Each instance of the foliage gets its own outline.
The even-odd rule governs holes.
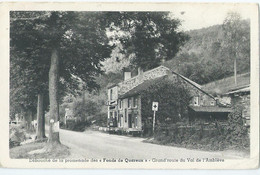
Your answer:
[[[67,120],[66,125],[62,122],[60,127],[63,129],[66,129],[74,131],[78,131],[82,132],[86,130],[85,129],[89,126],[90,126],[90,122],[88,121],[81,121]]]
[[[131,59],[131,63],[136,66],[144,69],[148,69],[153,68],[159,66],[162,60],[168,60],[173,58],[179,50],[179,49],[184,43],[188,38],[188,36],[182,32],[178,31],[178,29],[181,24],[179,20],[171,17],[169,12],[111,12],[106,15],[113,19],[113,23],[111,23],[110,27],[111,31],[116,32],[112,36],[117,44],[119,41],[121,48],[121,52],[124,53],[125,57]]]
[[[82,120],[87,120],[88,118],[86,117],[90,117],[95,115],[99,110],[97,104],[93,101],[91,100],[93,99],[83,99],[81,100],[76,100],[73,104],[73,113],[74,117],[79,118]],[[83,98],[85,98],[84,96]]]
[[[228,121],[228,125],[224,128],[226,137],[226,141],[227,141],[229,145],[233,146],[237,146],[242,148],[249,147],[250,145],[249,134],[249,128],[244,125],[245,124],[243,120],[242,113],[242,108],[241,106],[238,106],[234,107],[234,112],[230,113]]]
[[[231,55],[231,47],[235,46],[234,42],[239,43],[239,47],[234,49],[237,53],[236,60],[237,58],[237,72],[240,73],[249,72],[250,68],[250,22],[247,20],[239,20],[238,24],[234,30],[238,32],[240,37],[234,38],[232,42],[226,35],[228,35],[224,33],[232,33],[231,28],[225,28],[224,25],[215,25],[210,27],[186,32],[186,34],[190,36],[190,39],[180,49],[175,58],[166,62],[165,65],[169,67],[188,78],[200,84],[203,84],[230,76],[233,74],[234,70],[233,61],[234,63],[234,56]]]
[[[161,144],[173,145],[196,149],[213,150],[222,150],[230,148],[235,148],[244,150],[248,149],[250,145],[249,134],[248,135],[249,130],[244,124],[242,119],[241,110],[240,108],[236,108],[233,112],[229,114],[227,124],[222,124],[217,121],[214,122],[209,125],[201,124],[194,125],[190,126],[186,124],[182,123],[172,124],[166,124],[158,126],[156,130],[155,136],[155,140]]]
[[[23,62],[28,62],[35,67],[38,71],[36,75],[39,80],[48,78],[48,72],[50,65],[50,53],[53,47],[58,48],[61,62],[59,69],[59,73],[61,78],[61,83],[67,88],[72,91],[77,88],[80,83],[77,78],[80,78],[84,83],[88,83],[83,87],[91,89],[98,87],[94,80],[95,76],[102,72],[100,62],[110,55],[111,48],[108,44],[108,39],[105,32],[106,23],[104,23],[102,13],[92,12],[38,12],[19,12],[13,11],[11,14],[11,45],[14,49],[23,51],[19,54],[19,58],[23,52],[32,57],[30,60],[27,56],[21,58]],[[45,71],[39,72],[43,67]],[[40,16],[37,18],[33,18],[33,16]],[[26,67],[27,63],[22,65]]]
[[[107,96],[107,86],[110,86],[111,84],[121,82],[123,77],[121,73],[114,73],[110,72],[110,73],[100,75],[96,77],[96,81],[100,87],[100,89],[89,92],[86,91],[80,95],[75,97],[73,97],[70,95],[65,96],[62,104],[60,108],[60,118],[62,119],[65,115],[65,108],[67,108],[74,109],[75,113],[74,112],[75,117],[80,116],[82,116],[83,119],[88,118],[94,123],[90,123],[100,126],[106,126],[107,124],[107,108],[106,104]],[[84,105],[83,102],[83,95],[85,99]],[[68,100],[71,99],[72,101]]]
[[[149,132],[148,130],[152,128],[152,121],[151,119],[153,115],[153,111],[151,110],[153,102],[159,102],[159,107],[156,113],[156,124],[160,126],[166,123],[174,123],[183,121],[187,121],[188,116],[187,115],[187,108],[191,99],[189,91],[182,83],[176,82],[171,82],[165,79],[161,79],[163,80],[158,81],[149,87],[141,93],[142,98],[141,103],[142,101],[142,118],[144,125],[144,133]]]
[[[28,89],[29,95],[35,96],[32,90],[34,84],[39,84],[44,86],[37,87],[37,90],[46,90],[49,84],[50,110],[50,117],[56,121],[58,120],[58,102],[64,94],[66,89],[72,93],[76,93],[79,88],[91,90],[98,88],[95,78],[98,74],[102,73],[100,61],[104,61],[105,58],[108,58],[113,47],[108,43],[108,38],[106,34],[106,30],[107,24],[104,19],[103,13],[97,12],[84,12],[46,11],[42,12],[26,11],[12,11],[10,14],[11,25],[10,23],[11,33],[11,51],[15,51],[12,55],[21,60],[21,62],[15,62],[16,68],[24,67],[27,71],[25,76],[27,79],[20,84],[23,89]],[[14,75],[18,75],[18,79],[21,78],[17,68],[14,70]],[[49,137],[52,141],[52,134],[50,129]],[[33,84],[28,84],[33,76]],[[30,102],[30,97],[25,99]],[[23,72],[24,69],[19,69]],[[15,101],[21,101],[19,99]]]

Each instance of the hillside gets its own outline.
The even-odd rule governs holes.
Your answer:
[[[224,41],[224,32],[221,25],[215,25],[210,27],[191,31],[187,32],[190,37],[189,41],[182,47],[180,52],[173,59],[166,62],[165,65],[175,70],[181,74],[200,84],[203,84],[230,76],[233,74],[233,62],[234,58],[230,58],[229,53],[230,50],[226,47],[226,43]],[[243,34],[243,42],[240,43],[241,48],[237,58],[237,69],[238,73],[249,72],[250,68],[250,28],[249,21],[243,20],[241,26],[241,30]]]

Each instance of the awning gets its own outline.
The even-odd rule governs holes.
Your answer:
[[[193,111],[198,112],[206,112],[210,113],[210,112],[214,113],[212,112],[217,113],[228,113],[232,112],[232,109],[230,108],[225,107],[213,106],[189,106],[189,109],[190,107]]]

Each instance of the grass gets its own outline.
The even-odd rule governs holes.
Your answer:
[[[31,159],[36,158],[34,159],[49,158],[65,158],[69,156],[70,154],[69,148],[63,145],[55,145],[51,151],[49,152],[45,152],[32,154],[28,154],[32,151],[43,149],[46,145],[46,142],[34,142],[32,143],[31,143],[16,147],[10,149],[10,158],[15,159]]]

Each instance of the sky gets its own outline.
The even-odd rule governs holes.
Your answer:
[[[179,28],[185,31],[207,27],[218,24],[222,24],[228,12],[237,12],[241,15],[242,19],[250,19],[251,12],[247,5],[246,4],[242,5],[234,4],[225,4],[211,5],[203,4],[205,5],[193,3],[195,4],[189,6],[185,5],[176,7],[172,12],[173,17],[177,17],[178,18],[182,21],[182,26]]]

